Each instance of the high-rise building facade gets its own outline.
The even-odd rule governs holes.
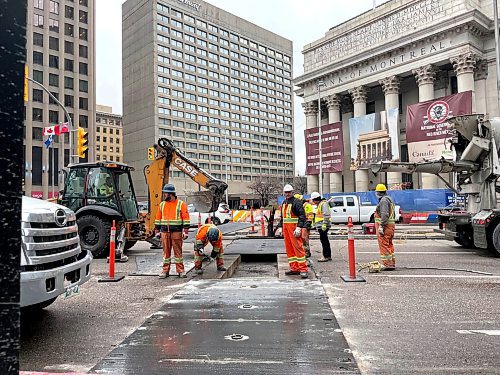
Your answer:
[[[87,159],[92,161],[94,157],[95,81],[95,0],[28,0],[27,25],[27,56],[28,76],[44,86],[66,107],[72,119],[74,130],[79,126],[88,131],[89,147]],[[30,82],[28,99],[26,103],[24,144],[25,166],[24,194],[45,199],[52,196],[52,190],[59,191],[58,186],[62,181],[62,169],[70,160],[69,144],[69,134],[54,136],[54,143],[48,148],[43,144],[47,137],[42,135],[43,128],[67,122],[63,109],[38,85]]]
[[[96,161],[110,161],[123,162],[123,137],[122,116],[118,114],[113,114],[112,107],[101,105],[96,105],[96,138],[95,155]]]
[[[134,183],[138,197],[147,197],[146,187],[142,171],[147,162],[147,147],[153,145],[160,136],[171,139],[184,154],[217,178],[228,181],[229,200],[235,202],[252,194],[248,186],[257,176],[292,177],[294,169],[293,152],[294,146],[292,72],[292,42],[236,16],[202,1],[158,0],[127,0],[123,6],[123,30],[124,160],[135,167]],[[182,195],[199,187],[175,168],[171,168],[171,180]]]

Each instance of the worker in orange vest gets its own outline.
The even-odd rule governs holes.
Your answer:
[[[395,261],[393,239],[395,231],[395,204],[391,197],[387,193],[387,187],[383,184],[378,184],[376,187],[376,195],[379,200],[375,213],[375,223],[381,258],[383,264],[382,271],[391,271],[396,269]]]
[[[183,257],[182,252],[183,240],[187,239],[190,222],[190,218],[187,207],[185,202],[177,198],[175,186],[171,184],[165,184],[162,190],[164,194],[164,199],[160,204],[155,219],[155,227],[157,235],[161,231],[161,239],[163,250],[163,262],[162,271],[158,277],[162,279],[169,277],[169,273],[171,264],[171,254],[173,248],[176,271],[179,277],[185,278],[186,274],[184,270]]]
[[[297,193],[293,196],[298,199],[302,202],[305,212],[307,225],[302,232],[302,237],[303,247],[307,258],[311,257],[310,246],[310,234],[314,217],[314,212],[312,204],[308,200],[304,199],[302,194]]]
[[[205,224],[198,229],[195,242],[194,258],[195,260],[195,269],[197,274],[203,274],[202,263],[204,255],[203,251],[204,247],[210,243],[213,247],[210,257],[216,259],[217,267],[217,271],[225,271],[224,262],[224,256],[222,238],[222,232],[213,224]]]
[[[303,246],[302,237],[302,233],[305,229],[307,225],[305,211],[301,201],[293,196],[293,188],[290,184],[286,184],[283,189],[285,199],[282,205],[281,212],[281,220],[280,225],[282,229],[290,270],[285,272],[286,275],[300,275],[303,279],[308,278],[308,271],[305,252]]]

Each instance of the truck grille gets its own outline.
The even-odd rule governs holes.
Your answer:
[[[72,238],[77,237],[77,232],[73,232],[73,233],[64,234],[60,235],[42,236],[34,236],[33,239],[34,243],[42,243],[59,241]]]
[[[31,228],[38,229],[45,229],[58,228],[62,228],[59,226],[55,224],[57,223],[53,222],[31,222],[30,225]],[[76,221],[68,221],[64,227],[70,227],[75,225],[76,223]]]
[[[51,255],[59,253],[61,253],[74,249],[78,247],[78,243],[75,243],[75,244],[59,247],[41,250],[36,250],[35,253],[36,256],[44,256]]]

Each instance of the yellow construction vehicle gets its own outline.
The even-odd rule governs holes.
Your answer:
[[[91,251],[95,257],[108,255],[111,225],[114,220],[117,229],[116,252],[122,260],[127,258],[121,256],[124,251],[132,247],[137,241],[145,240],[157,246],[159,242],[154,235],[154,218],[162,198],[162,186],[168,182],[170,165],[173,165],[184,172],[194,181],[208,190],[191,193],[190,200],[199,212],[214,212],[223,200],[227,184],[211,175],[185,156],[167,139],[161,137],[155,146],[156,154],[155,159],[144,170],[149,193],[148,211],[144,218],[140,214],[130,173],[134,168],[125,164],[107,161],[92,163],[69,164],[66,174],[65,185],[59,200],[61,204],[73,210],[76,214],[82,249]]]

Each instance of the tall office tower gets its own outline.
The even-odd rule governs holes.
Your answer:
[[[65,106],[71,117],[75,129],[79,126],[88,131],[89,149],[87,159],[92,161],[94,157],[95,115],[95,0],[28,0],[27,25],[27,56],[28,76],[44,86]],[[24,142],[25,170],[24,191],[25,195],[46,199],[59,190],[58,186],[62,181],[62,167],[69,162],[69,134],[54,136],[54,141],[48,149],[44,144],[48,137],[42,134],[43,128],[67,122],[63,109],[37,84],[30,82],[25,114],[25,131]]]
[[[138,197],[148,197],[142,168],[147,164],[147,147],[153,145],[160,136],[170,139],[184,154],[217,178],[228,182],[229,201],[234,207],[242,198],[252,198],[248,185],[258,177],[292,177],[294,169],[293,153],[294,145],[292,75],[292,42],[252,23],[202,1],[158,0],[127,0],[123,6],[123,24],[124,160],[136,168],[134,182]],[[171,179],[181,196],[199,187],[180,171],[171,167]]]
[[[113,113],[112,107],[96,104],[96,148],[95,153],[96,161],[110,161],[123,162],[123,139],[122,116],[118,114]]]

